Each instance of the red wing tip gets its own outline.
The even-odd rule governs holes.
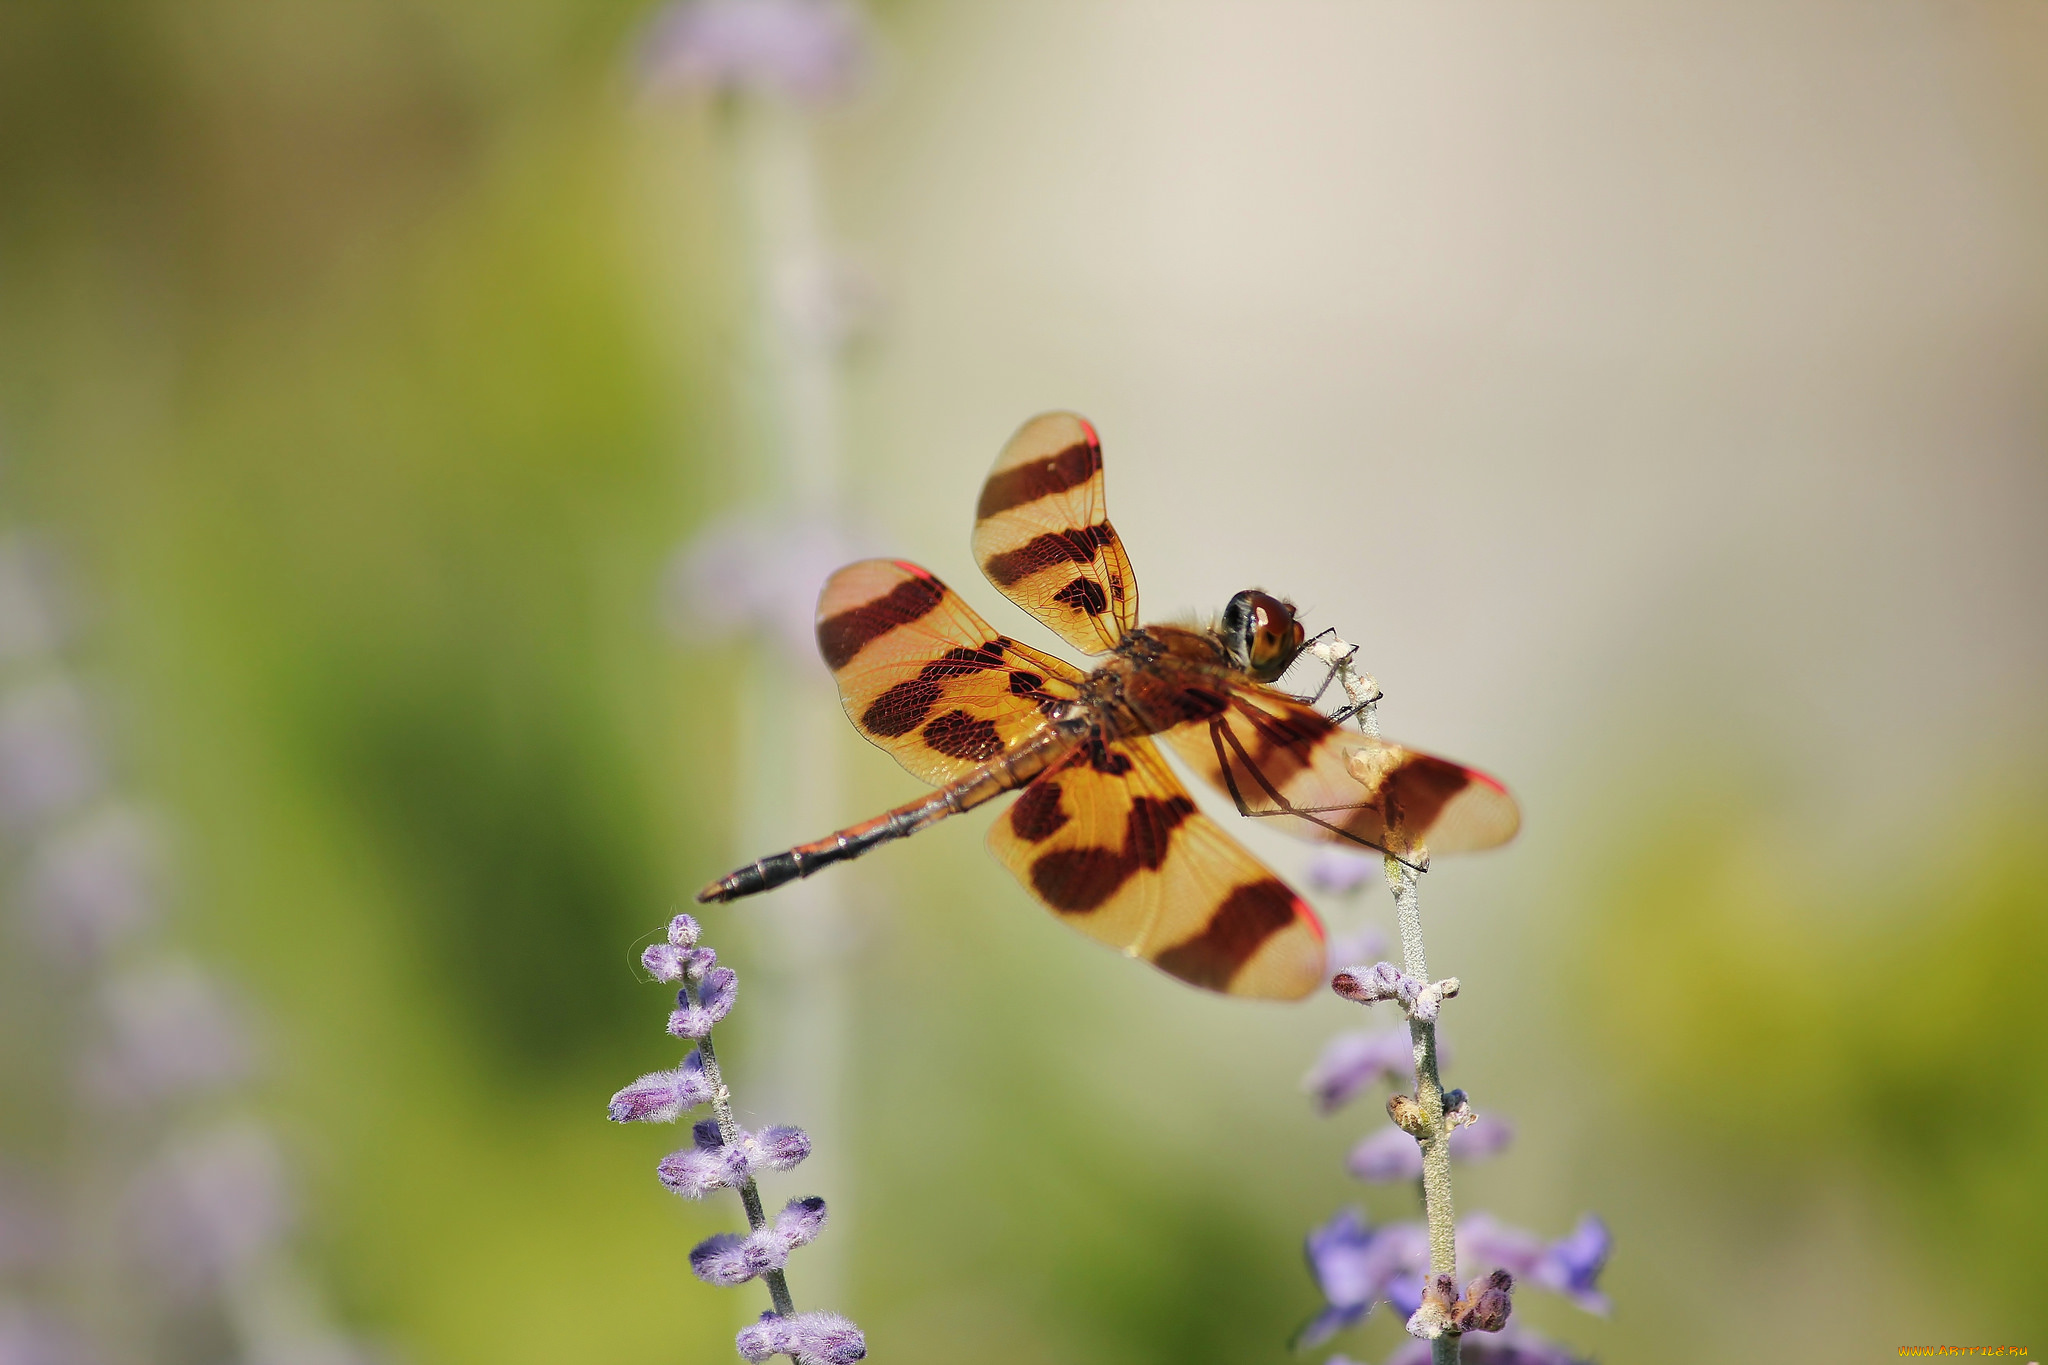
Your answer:
[[[1492,776],[1480,770],[1467,768],[1467,772],[1471,778],[1503,795],[1509,795],[1504,784]]]
[[[1085,433],[1090,444],[1099,447],[1100,443],[1099,435],[1091,422],[1078,414],[1074,414],[1076,420]]]
[[[935,575],[921,566],[909,561],[895,560],[891,563],[897,568],[915,577],[928,580],[935,580]]]

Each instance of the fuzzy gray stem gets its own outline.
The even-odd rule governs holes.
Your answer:
[[[1410,1018],[1410,1033],[1417,1080],[1415,1099],[1422,1113],[1425,1134],[1418,1138],[1423,1158],[1423,1192],[1430,1248],[1430,1271],[1432,1275],[1456,1272],[1455,1223],[1447,1129],[1443,1114],[1443,1094],[1438,1068],[1434,1022]],[[1384,859],[1385,873],[1395,900],[1405,971],[1418,981],[1428,981],[1417,895],[1418,872],[1390,854]],[[1432,1340],[1432,1365],[1456,1365],[1460,1357],[1460,1336],[1452,1332]]]
[[[712,1089],[712,1106],[722,1141],[727,1147],[737,1147],[741,1140],[741,1131],[731,1107],[729,1090],[723,1079],[708,1032],[697,1044],[705,1077]],[[763,1273],[775,1312],[784,1317],[792,1316],[795,1310],[783,1270],[770,1270]],[[768,1224],[756,1183],[750,1175],[738,1190],[752,1231],[760,1231]]]

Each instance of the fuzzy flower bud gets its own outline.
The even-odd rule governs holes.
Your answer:
[[[658,1175],[664,1184],[684,1198],[699,1199],[720,1188],[739,1188],[757,1169],[789,1170],[810,1154],[810,1139],[800,1128],[777,1126],[763,1129],[757,1134],[742,1130],[735,1145],[724,1145],[716,1120],[705,1119],[693,1126],[693,1147],[672,1152],[658,1165]]]
[[[684,953],[669,943],[649,945],[642,953],[641,960],[644,969],[657,981],[672,983],[682,979],[684,972]]]
[[[704,1073],[701,1054],[693,1050],[676,1070],[652,1073],[643,1076],[614,1095],[608,1107],[613,1122],[672,1122],[689,1110],[712,1099],[712,1088]]]
[[[1344,998],[1368,1005],[1387,1000],[1399,1001],[1411,1019],[1433,1023],[1438,1016],[1442,1002],[1457,995],[1461,985],[1456,977],[1426,984],[1384,961],[1368,967],[1354,967],[1337,974],[1331,981],[1333,991]]]
[[[678,914],[671,921],[667,929],[667,941],[669,945],[678,949],[690,949],[698,943],[700,936],[700,927],[693,917],[687,914]]]
[[[739,1330],[735,1342],[739,1355],[756,1365],[778,1354],[791,1356],[798,1365],[850,1365],[865,1358],[865,1341],[859,1329],[851,1321],[832,1313],[804,1313],[785,1318],[766,1312],[759,1321]]]
[[[825,1217],[825,1202],[819,1197],[791,1200],[772,1224],[745,1235],[728,1233],[712,1236],[693,1249],[689,1256],[693,1272],[708,1283],[729,1287],[740,1285],[762,1273],[784,1268],[793,1249],[812,1242],[822,1229]]]
[[[708,1036],[714,1025],[729,1013],[736,997],[737,983],[736,973],[727,968],[713,968],[704,973],[694,1002],[687,989],[678,992],[676,1010],[670,1014],[667,1031],[676,1036],[698,1039]]]

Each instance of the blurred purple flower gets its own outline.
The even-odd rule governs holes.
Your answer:
[[[1345,934],[1333,934],[1327,943],[1326,972],[1333,975],[1349,964],[1377,958],[1386,948],[1386,937],[1379,929],[1367,925]]]
[[[0,827],[19,829],[63,813],[83,802],[98,789],[101,778],[99,761],[88,732],[83,703],[71,687],[59,681],[48,680],[25,686],[0,699]]]
[[[1304,1077],[1301,1085],[1315,1097],[1319,1111],[1325,1114],[1333,1113],[1376,1082],[1412,1083],[1414,1073],[1412,1041],[1405,1027],[1375,1032],[1354,1031],[1337,1034],[1325,1046],[1318,1059]],[[1447,1051],[1440,1042],[1438,1054],[1440,1062],[1447,1061]]]
[[[1293,1345],[1305,1350],[1364,1319],[1374,1302],[1390,1299],[1390,1283],[1412,1272],[1427,1258],[1427,1235],[1419,1224],[1407,1223],[1370,1228],[1355,1209],[1345,1209],[1308,1235],[1304,1248],[1310,1269],[1328,1306],[1297,1333]]]
[[[1475,1335],[1463,1337],[1460,1343],[1460,1358],[1464,1365],[1591,1365],[1588,1361],[1559,1346],[1524,1333],[1517,1332],[1501,1336]],[[1430,1342],[1411,1338],[1400,1346],[1387,1359],[1384,1365],[1429,1365],[1431,1358]]]
[[[191,1291],[216,1286],[275,1243],[289,1223],[281,1157],[267,1133],[251,1122],[226,1125],[171,1149],[138,1176],[133,1193],[134,1227],[138,1249],[176,1289]]]
[[[1351,893],[1380,875],[1384,861],[1383,855],[1358,854],[1345,849],[1332,847],[1318,851],[1311,860],[1305,878],[1313,889],[1329,893]],[[1369,952],[1358,957],[1370,956]]]
[[[861,12],[843,0],[691,0],[671,6],[657,19],[644,50],[645,75],[650,86],[714,91],[739,90],[772,92],[809,103],[822,103],[850,94],[865,71],[869,54]]]
[[[1373,1132],[1354,1146],[1347,1158],[1347,1171],[1360,1180],[1383,1183],[1419,1179],[1423,1171],[1420,1147],[1413,1137],[1399,1128],[1390,1126]],[[1455,1161],[1481,1161],[1503,1150],[1512,1141],[1512,1128],[1505,1121],[1482,1116],[1470,1124],[1456,1129],[1449,1135],[1450,1153]]]
[[[62,642],[64,615],[57,602],[52,560],[42,546],[17,534],[0,538],[0,665],[52,654]]]
[[[822,1229],[826,1215],[825,1202],[819,1197],[791,1200],[771,1224],[745,1235],[725,1233],[712,1236],[693,1249],[689,1257],[693,1272],[708,1283],[731,1287],[744,1283],[763,1272],[783,1269],[794,1249],[812,1242]]]
[[[736,998],[737,975],[729,968],[713,968],[705,973],[694,1001],[687,989],[678,992],[676,1010],[671,1013],[667,1031],[676,1036],[697,1039],[704,1039],[716,1024],[728,1014]]]
[[[867,541],[831,520],[814,515],[789,514],[777,519],[745,515],[734,516],[708,526],[679,552],[668,576],[669,618],[675,634],[693,643],[756,629],[765,630],[791,659],[807,669],[821,669],[815,639],[816,606],[820,590],[832,572],[863,555]]]
[[[1611,1249],[1611,1235],[1602,1220],[1588,1213],[1568,1235],[1548,1244],[1532,1233],[1503,1224],[1486,1214],[1476,1214],[1461,1223],[1458,1233],[1460,1261],[1473,1266],[1498,1266],[1543,1289],[1564,1296],[1584,1310],[1604,1317],[1610,1309],[1609,1299],[1597,1290],[1597,1280]]]
[[[58,1323],[20,1307],[0,1303],[0,1365],[87,1365],[93,1358],[74,1334]]]
[[[748,1361],[757,1364],[779,1354],[792,1356],[798,1365],[850,1365],[866,1357],[864,1336],[852,1322],[833,1313],[801,1313],[785,1318],[766,1312],[760,1320],[740,1330],[735,1343],[739,1354]]]
[[[714,1091],[704,1072],[701,1054],[694,1049],[675,1070],[647,1074],[616,1093],[609,1103],[609,1117],[616,1122],[673,1122],[684,1113],[711,1100]]]
[[[12,1170],[0,1169],[0,1275],[13,1272],[44,1262],[55,1249],[56,1221],[39,1192]],[[0,1365],[4,1365],[4,1356],[0,1356]]]
[[[172,1095],[217,1089],[243,1079],[251,1070],[252,1050],[238,1016],[207,976],[190,964],[173,962],[152,967],[110,982],[102,994],[108,1037],[103,1048],[88,1060],[83,1078],[87,1092],[105,1104],[129,1106],[156,1102]]]
[[[79,963],[95,957],[157,916],[158,842],[149,821],[130,809],[106,809],[43,844],[26,876],[23,897],[41,940],[64,958]]]

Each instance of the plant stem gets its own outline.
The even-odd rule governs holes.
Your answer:
[[[1456,1274],[1455,1224],[1447,1130],[1443,1116],[1443,1094],[1438,1067],[1434,1022],[1410,1019],[1410,1036],[1417,1080],[1415,1099],[1425,1118],[1425,1136],[1418,1138],[1423,1160],[1423,1193],[1430,1248],[1430,1274]],[[1403,954],[1403,970],[1418,982],[1429,982],[1417,893],[1420,873],[1389,853],[1384,860],[1385,875],[1394,897]],[[1377,711],[1379,691],[1375,678],[1348,667],[1356,649],[1337,639],[1325,650],[1355,707],[1359,729],[1372,738],[1379,738]],[[1449,1332],[1431,1341],[1431,1365],[1459,1365],[1461,1335]]]
[[[1410,1031],[1417,1082],[1415,1099],[1422,1112],[1426,1133],[1418,1138],[1423,1158],[1423,1193],[1430,1248],[1430,1275],[1456,1272],[1455,1224],[1447,1130],[1443,1115],[1443,1094],[1438,1068],[1434,1022],[1410,1018]],[[1384,862],[1386,876],[1395,899],[1405,972],[1419,981],[1428,981],[1417,894],[1418,872],[1390,854]],[[1460,1335],[1449,1333],[1432,1340],[1432,1365],[1457,1365],[1460,1355]]]
[[[729,1147],[737,1147],[741,1141],[741,1130],[731,1108],[729,1089],[724,1082],[708,1032],[697,1044],[705,1076],[712,1089],[712,1106],[723,1144]],[[795,1310],[783,1270],[768,1270],[760,1276],[768,1286],[775,1312],[784,1317],[792,1316]],[[759,1231],[767,1225],[767,1221],[756,1183],[750,1175],[738,1190],[752,1231]]]

